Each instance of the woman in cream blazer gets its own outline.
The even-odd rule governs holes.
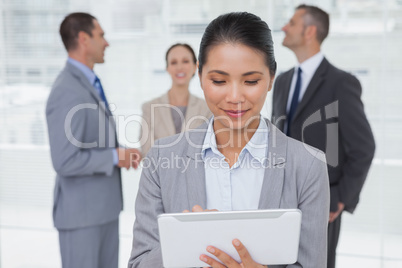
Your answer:
[[[189,84],[196,71],[196,64],[197,60],[194,51],[189,45],[177,43],[171,46],[166,53],[166,58],[167,70],[172,79],[172,84],[170,90],[166,93],[159,97],[143,104],[142,108],[143,118],[141,129],[140,138],[142,154],[145,156],[155,141],[161,138],[170,136],[199,126],[208,120],[212,114],[208,108],[204,100],[189,93]]]
[[[173,119],[172,110],[183,117],[183,121],[180,132],[183,132],[197,127],[208,120],[212,114],[204,100],[189,93],[187,109],[184,115],[182,115],[180,110],[170,104],[168,93],[166,93],[159,97],[143,104],[142,109],[142,117],[143,121],[141,134],[144,141],[141,148],[142,154],[145,156],[156,140],[177,134]]]

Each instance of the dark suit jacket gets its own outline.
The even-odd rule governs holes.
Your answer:
[[[359,200],[359,195],[366,177],[374,155],[375,144],[372,132],[364,111],[361,95],[362,90],[359,81],[352,75],[334,67],[324,58],[313,77],[303,97],[298,106],[291,123],[291,137],[304,142],[325,152],[327,159],[331,193],[331,211],[336,211],[338,202],[344,202],[346,211],[353,212]],[[283,132],[286,121],[286,108],[294,67],[292,69],[278,76],[274,84],[272,122]]]
[[[113,155],[112,151],[116,146],[116,130],[114,121],[109,110],[99,104],[101,100],[93,87],[83,73],[68,62],[56,80],[52,88],[47,104],[46,111],[52,162],[57,175],[56,179],[54,196],[53,217],[55,227],[60,230],[80,228],[107,223],[117,219],[122,208],[122,195],[120,169],[113,165]]]

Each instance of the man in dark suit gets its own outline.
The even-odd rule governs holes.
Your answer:
[[[359,195],[368,172],[374,155],[375,145],[372,132],[364,111],[361,95],[362,90],[359,82],[354,76],[339,69],[330,64],[320,50],[321,44],[328,34],[329,28],[329,15],[317,7],[305,5],[301,5],[296,8],[295,13],[288,23],[282,29],[285,33],[283,44],[295,53],[298,63],[296,67],[278,76],[274,85],[273,101],[272,122],[289,136],[304,142],[325,152],[327,159],[331,193],[331,201],[328,234],[328,268],[335,268],[336,249],[338,241],[341,223],[341,216],[343,211],[353,212],[359,200]]]
[[[55,184],[53,214],[54,224],[58,231],[62,263],[63,268],[118,268],[119,226],[118,218],[122,207],[122,186],[120,168],[137,168],[140,160],[140,152],[135,149],[125,149],[118,146],[116,128],[106,97],[99,79],[92,70],[95,64],[104,62],[104,52],[108,44],[104,37],[104,33],[97,20],[88,13],[72,13],[65,18],[60,27],[60,33],[68,54],[68,59],[65,67],[57,78],[52,88],[47,104],[46,111],[52,162],[57,175]]]

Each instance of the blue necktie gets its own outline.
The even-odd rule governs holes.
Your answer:
[[[301,86],[301,73],[302,71],[300,67],[299,66],[297,77],[295,89],[293,95],[289,112],[287,118],[287,130],[286,135],[289,136],[290,136],[291,132],[290,134],[291,120],[292,120],[296,110],[299,102],[299,98]]]
[[[105,104],[105,107],[108,108],[108,102],[107,102],[105,94],[99,78],[96,76],[95,78],[94,85],[98,92],[100,96],[100,97]]]

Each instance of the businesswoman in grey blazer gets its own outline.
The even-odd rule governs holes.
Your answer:
[[[276,68],[271,34],[267,24],[255,15],[244,12],[221,15],[210,23],[206,29],[200,45],[199,62],[199,77],[206,101],[214,116],[210,121],[180,136],[174,136],[158,140],[145,159],[135,208],[136,212],[132,253],[128,267],[162,267],[162,261],[157,222],[157,216],[162,213],[175,213],[185,211],[201,211],[205,209],[230,210],[297,208],[302,211],[302,223],[297,263],[270,267],[290,267],[323,268],[326,264],[327,226],[329,214],[329,184],[324,154],[320,151],[286,136],[260,114],[267,95],[273,84]],[[232,242],[242,260],[240,264],[213,245],[207,247],[206,250],[221,260],[224,265],[203,254],[199,258],[211,267],[267,267],[254,262],[247,250],[240,241],[236,239]]]
[[[161,96],[145,103],[142,107],[142,115],[143,119],[141,131],[142,154],[145,156],[155,141],[161,138],[171,136],[184,131],[195,128],[199,126],[210,118],[212,114],[208,108],[204,100],[193,95],[189,91],[189,84],[196,71],[196,64],[197,60],[193,49],[187,44],[178,43],[171,46],[166,53],[166,68],[172,80],[172,83],[169,91]]]

